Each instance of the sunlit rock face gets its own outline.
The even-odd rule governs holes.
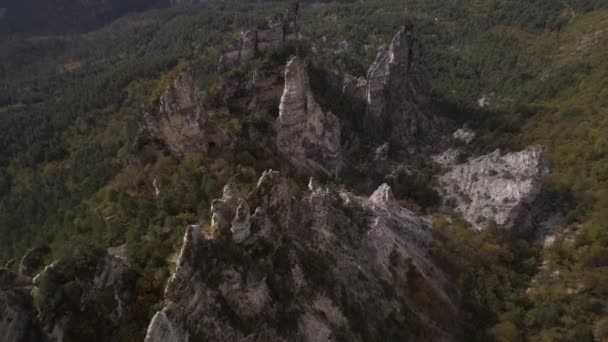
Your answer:
[[[147,115],[145,122],[145,129],[149,138],[162,141],[173,154],[180,155],[187,152],[199,152],[206,153],[208,148],[208,138],[206,130],[207,116],[200,101],[200,92],[189,72],[183,72],[168,86],[161,97],[158,112],[153,115]]]
[[[543,176],[548,172],[544,161],[543,150],[541,146],[533,146],[519,152],[502,154],[499,149],[487,155],[481,156],[460,164],[445,164],[448,171],[438,178],[440,183],[446,204],[461,213],[465,219],[478,229],[483,229],[493,223],[510,228],[517,224],[519,229],[525,229],[525,217],[528,212],[528,208],[541,192]]]
[[[419,216],[400,206],[393,196],[390,187],[383,185],[369,198],[356,196],[345,191],[332,190],[317,183],[296,199],[287,179],[274,170],[263,174],[254,190],[243,197],[232,223],[247,221],[250,235],[237,240],[203,232],[200,226],[190,226],[186,232],[176,268],[168,283],[164,298],[166,306],[154,316],[148,329],[146,342],[200,340],[223,341],[333,341],[338,336],[345,336],[350,340],[366,340],[372,337],[382,340],[411,340],[416,338],[417,332],[409,330],[399,323],[405,313],[417,311],[409,283],[427,284],[426,296],[440,307],[440,315],[416,316],[406,318],[418,322],[426,337],[435,340],[450,340],[458,316],[449,279],[435,264],[429,252],[433,238],[430,220]],[[359,317],[365,317],[365,325],[357,325]]]
[[[279,109],[279,116],[276,123],[277,139],[277,148],[280,154],[292,164],[302,170],[309,172],[320,170],[330,174],[337,174],[340,170],[342,163],[340,140],[340,121],[333,113],[325,112],[315,100],[310,87],[309,78],[305,63],[300,57],[294,57],[288,61],[285,73],[285,85]]]
[[[371,132],[378,137],[388,141],[395,147],[413,152],[430,148],[443,137],[445,123],[426,108],[429,104],[430,98],[430,87],[427,74],[424,66],[421,46],[418,40],[405,30],[401,30],[396,35],[389,46],[382,49],[368,71],[366,92],[367,102],[367,110],[366,121]]]

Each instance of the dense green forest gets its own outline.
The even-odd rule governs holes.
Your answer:
[[[567,213],[568,225],[551,248],[543,249],[533,242],[514,238],[497,229],[478,234],[458,223],[448,223],[437,217],[437,257],[453,269],[464,296],[470,335],[479,340],[593,341],[592,329],[602,329],[608,338],[608,132],[608,3],[602,0],[541,1],[537,0],[379,0],[375,1],[311,3],[301,7],[302,24],[308,38],[327,53],[312,57],[316,67],[364,75],[379,46],[388,42],[400,26],[410,26],[423,43],[437,110],[480,131],[474,148],[480,153],[499,147],[511,151],[536,142],[546,146],[551,169],[547,181],[555,205]],[[160,93],[181,68],[191,68],[204,94],[210,94],[221,77],[216,70],[221,50],[237,32],[284,10],[285,2],[213,1],[192,9],[156,9],[123,17],[106,26],[85,33],[55,34],[11,33],[0,37],[0,262],[21,256],[28,247],[47,244],[53,248],[53,259],[68,254],[77,244],[90,243],[105,247],[126,244],[128,255],[140,273],[141,302],[153,302],[160,297],[170,261],[186,224],[208,220],[209,201],[218,196],[226,180],[254,183],[261,171],[273,166],[267,146],[239,154],[205,158],[191,154],[179,159],[136,143],[144,114],[155,110]],[[531,283],[542,263],[543,269],[559,269],[559,278],[540,279],[533,288]],[[163,190],[156,200],[151,196],[154,177]],[[487,98],[489,104],[481,109],[477,100]],[[342,41],[348,42],[346,49],[334,49]],[[133,161],[155,160],[146,166]],[[435,211],[431,201],[427,213]]]

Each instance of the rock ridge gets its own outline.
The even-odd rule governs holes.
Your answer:
[[[352,341],[363,339],[353,324],[353,310],[367,318],[367,336],[385,336],[384,324],[405,305],[411,308],[412,319],[419,319],[433,338],[444,339],[451,335],[433,323],[438,317],[425,316],[416,310],[407,293],[397,290],[386,295],[386,285],[395,290],[407,286],[406,274],[430,285],[438,304],[445,307],[444,313],[449,316],[456,315],[456,308],[450,295],[450,284],[445,274],[433,264],[428,251],[432,240],[432,227],[429,220],[400,207],[389,186],[383,185],[369,198],[358,197],[345,191],[338,191],[316,184],[298,199],[280,173],[270,170],[263,174],[254,190],[243,198],[255,212],[249,217],[251,235],[243,242],[203,235],[198,225],[187,229],[175,274],[168,283],[165,299],[168,304],[155,315],[149,326],[146,342],[166,341],[183,342],[194,336],[216,341],[246,340],[251,341],[331,341],[340,331],[348,333]],[[399,338],[407,340],[413,338],[412,332],[400,331]]]

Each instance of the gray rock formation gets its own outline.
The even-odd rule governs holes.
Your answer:
[[[414,151],[430,147],[444,136],[444,122],[426,109],[430,98],[430,87],[427,74],[424,68],[420,43],[408,32],[401,30],[393,39],[389,46],[381,50],[368,72],[367,83],[367,110],[366,121],[371,131],[379,138],[387,138],[392,145],[410,151]]]
[[[320,170],[333,175],[337,174],[341,170],[342,163],[339,119],[331,113],[325,113],[314,99],[310,86],[305,62],[300,57],[292,57],[288,62],[285,73],[285,86],[279,109],[279,116],[276,123],[277,139],[277,147],[280,154],[292,164],[304,171],[309,172]]]
[[[221,232],[225,232],[230,227],[230,223],[232,212],[230,208],[224,201],[219,199],[212,200],[211,208],[212,218],[211,225],[214,230]]]
[[[73,257],[54,263],[47,267],[34,279],[35,287],[32,292],[38,313],[38,318],[43,329],[49,338],[56,341],[87,340],[93,337],[103,340],[116,340],[120,333],[120,329],[129,317],[129,305],[135,301],[135,274],[128,265],[121,260],[110,256],[105,250],[93,249],[76,251]],[[92,323],[97,328],[91,329]]]
[[[269,20],[259,27],[253,30],[242,32],[238,38],[224,51],[220,59],[218,68],[220,72],[224,72],[233,69],[250,61],[258,55],[274,48],[280,47],[287,42],[292,42],[300,39],[297,21],[298,13],[298,7],[297,2],[281,17],[276,17]]]
[[[251,234],[250,227],[251,229],[251,221],[250,208],[246,201],[242,200],[238,206],[233,220],[231,228],[232,237],[233,241],[237,243],[241,243],[245,241]]]
[[[453,133],[452,138],[457,141],[461,142],[467,145],[471,143],[475,138],[476,136],[476,132],[468,128],[464,127],[457,130]]]
[[[184,342],[188,341],[188,336],[182,327],[175,327],[172,322],[167,316],[164,310],[156,313],[153,317],[146,331],[145,342]]]
[[[161,97],[158,112],[153,115],[147,115],[145,119],[145,127],[146,135],[163,142],[173,154],[180,155],[186,152],[199,152],[206,153],[208,148],[208,138],[206,130],[207,117],[200,100],[200,92],[191,75],[184,71],[169,85]]]
[[[448,167],[448,171],[439,177],[439,181],[447,206],[453,206],[469,222],[477,229],[482,229],[493,223],[511,228],[522,223],[528,211],[527,207],[539,196],[542,186],[542,180],[547,171],[544,160],[542,147],[534,146],[520,152],[503,154],[498,150],[490,154],[475,158],[461,164],[443,165]],[[525,225],[516,228],[524,230]]]
[[[218,341],[332,341],[339,334],[350,340],[366,340],[372,337],[382,340],[412,340],[419,332],[409,331],[398,323],[407,312],[408,320],[420,323],[426,338],[449,340],[457,314],[450,292],[449,280],[433,263],[428,251],[432,240],[432,228],[428,219],[422,218],[403,208],[395,201],[388,186],[383,185],[369,198],[361,198],[346,192],[338,192],[316,185],[300,199],[294,197],[285,179],[276,172],[268,171],[260,178],[257,188],[244,198],[256,210],[250,221],[251,235],[245,244],[236,245],[233,241],[203,236],[197,226],[187,229],[177,266],[167,285],[165,296],[166,306],[151,320],[146,341],[183,341],[200,339]],[[426,312],[415,304],[415,290],[424,283],[427,287],[427,294],[442,309],[435,313]],[[365,317],[365,324],[360,325],[359,317]]]

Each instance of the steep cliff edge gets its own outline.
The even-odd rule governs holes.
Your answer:
[[[315,100],[310,88],[310,84],[305,62],[299,57],[293,57],[288,61],[285,73],[285,86],[279,109],[279,116],[276,122],[277,140],[277,148],[280,154],[295,166],[310,172],[316,170],[321,170],[329,174],[335,175],[339,173],[342,163],[339,119],[331,113],[326,113]]]
[[[148,329],[146,341],[185,341],[198,339],[220,341],[244,340],[259,341],[329,341],[337,339],[356,340],[408,340],[422,335],[449,340],[457,329],[457,311],[450,296],[451,286],[447,278],[432,262],[428,252],[432,238],[430,222],[400,207],[394,199],[388,186],[382,186],[369,198],[361,198],[344,191],[336,192],[311,182],[310,188],[301,199],[295,198],[285,178],[270,170],[261,177],[256,189],[243,199],[253,210],[249,221],[252,234],[243,239],[234,241],[234,232],[201,230],[200,226],[190,226],[187,230],[177,266],[167,285],[165,296],[168,305],[155,315]],[[407,319],[412,329],[405,328],[399,323]],[[425,296],[425,303],[418,302],[419,296]]]
[[[435,144],[442,140],[445,134],[446,122],[426,108],[429,104],[430,98],[430,85],[424,65],[420,42],[411,34],[403,29],[396,34],[389,46],[382,49],[368,71],[366,92],[367,98],[367,110],[366,121],[371,132],[377,136],[386,139],[393,145],[410,152],[414,152],[436,148]]]

